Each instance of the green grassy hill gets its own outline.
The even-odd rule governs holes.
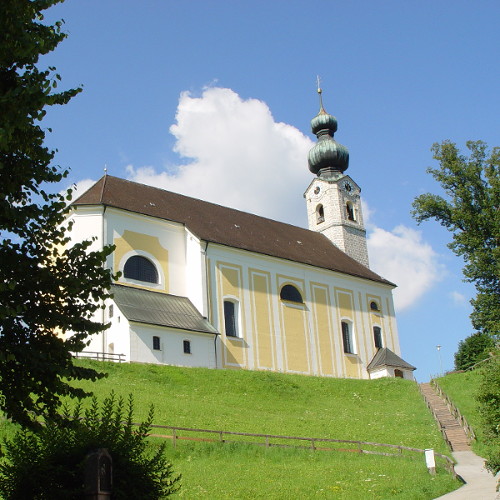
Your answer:
[[[151,404],[155,407],[155,424],[241,432],[369,441],[421,448],[434,448],[436,452],[449,453],[440,434],[418,391],[416,384],[402,379],[352,380],[286,375],[280,373],[197,369],[141,364],[121,364],[79,361],[109,374],[106,378],[94,383],[78,384],[91,391],[101,400],[112,391],[125,398],[132,392],[135,402],[135,421],[143,420]],[[460,485],[442,468],[435,477],[428,474],[423,457],[419,455],[414,459],[352,453],[257,447],[241,444],[227,444],[179,441],[175,450],[169,440],[167,449],[176,471],[183,475],[180,498],[205,498],[209,499],[242,498],[288,499],[293,498],[333,498],[364,499],[369,498],[432,499]]]

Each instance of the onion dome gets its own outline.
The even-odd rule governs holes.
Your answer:
[[[334,134],[337,130],[337,122],[336,118],[325,111],[322,101],[322,91],[318,87],[318,92],[320,96],[320,111],[311,121],[311,130],[317,136],[318,140],[316,144],[309,152],[308,156],[309,170],[313,173],[321,177],[329,177],[341,174],[348,168],[349,158],[349,154],[348,149],[333,138]]]

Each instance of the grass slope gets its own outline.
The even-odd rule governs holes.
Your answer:
[[[93,367],[108,374],[106,378],[94,383],[77,383],[95,394],[100,401],[112,391],[126,399],[131,392],[135,401],[135,420],[140,421],[146,417],[150,405],[154,403],[156,424],[230,431],[369,441],[421,448],[432,448],[441,453],[448,453],[446,446],[414,383],[400,379],[358,380],[333,379],[264,372],[196,369],[144,364],[123,364],[77,361],[83,365]],[[167,450],[176,471],[182,473],[182,487],[177,497],[191,499],[278,499],[302,498],[431,500],[461,485],[440,467],[436,476],[429,475],[422,455],[414,459],[339,452],[326,452],[296,449],[266,448],[241,444],[227,444],[178,441],[176,448],[168,441]],[[4,423],[0,430],[3,435],[9,435],[13,426]],[[160,439],[150,438],[153,447]]]
[[[256,433],[284,434],[284,435],[372,441],[421,448],[431,448],[446,454],[447,449],[434,422],[413,382],[394,378],[385,378],[371,381],[365,380],[338,379],[238,370],[215,370],[140,364],[94,363],[87,361],[88,365],[107,372],[108,377],[97,382],[79,385],[94,392],[100,400],[112,391],[125,397],[132,392],[136,402],[137,418],[145,417],[150,405],[155,405],[155,424]]]
[[[449,452],[414,383],[400,379],[358,380],[335,379],[238,370],[211,370],[140,364],[100,363],[87,361],[81,363],[105,371],[108,377],[93,384],[80,384],[101,399],[112,391],[124,397],[134,394],[137,421],[144,418],[151,403],[155,405],[155,424],[244,432],[359,440],[395,444],[420,448],[432,448],[441,453]],[[265,448],[240,445],[222,445],[180,441],[175,449],[168,447],[175,470],[183,474],[182,488],[178,496],[182,498],[207,498],[211,499],[248,498],[284,499],[295,498],[367,498],[432,499],[459,486],[442,468],[434,478],[428,474],[423,457],[416,460],[349,453]]]

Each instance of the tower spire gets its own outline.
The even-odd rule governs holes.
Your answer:
[[[317,76],[317,92],[319,96],[320,105],[320,109],[318,113],[311,121],[311,130],[317,137],[318,141],[314,147],[310,150],[308,156],[309,170],[320,177],[325,178],[339,178],[348,167],[349,159],[349,153],[347,148],[334,139],[334,135],[337,130],[337,121],[335,117],[326,112],[324,108],[319,76]]]

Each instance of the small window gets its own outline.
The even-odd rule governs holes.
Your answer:
[[[379,307],[377,303],[378,302],[372,301],[370,303],[370,309],[373,311],[379,311]]]
[[[346,205],[346,212],[348,220],[353,221],[355,221],[354,211],[353,206],[351,202],[347,202]]]
[[[316,216],[317,224],[323,223],[325,219],[324,216],[324,210],[323,205],[319,204],[316,210]]]
[[[124,268],[124,277],[127,278],[145,282],[157,284],[159,282],[157,269],[151,261],[143,256],[136,255],[129,258],[126,262]]]
[[[153,350],[160,350],[160,337],[158,336],[153,336]]]
[[[373,326],[374,342],[375,346],[377,349],[381,349],[383,347],[382,340],[382,332],[380,327],[376,326],[374,328]]]
[[[186,354],[191,354],[191,342],[188,340],[184,340],[183,343],[183,352]]]
[[[404,378],[404,375],[402,370],[396,369],[394,371],[394,376],[398,378]]]
[[[280,292],[280,296],[281,300],[282,300],[299,303],[303,303],[303,299],[300,292],[295,286],[291,285],[287,285],[283,286]]]
[[[349,323],[342,321],[341,323],[342,331],[342,335],[344,351],[346,353],[352,354],[354,351],[352,341],[352,337],[351,335]]]
[[[226,336],[234,337],[238,337],[237,322],[237,305],[234,301],[224,300],[224,316],[225,330]]]
[[[112,303],[109,307],[108,313],[108,317],[111,319],[113,317],[114,313],[114,307]]]

